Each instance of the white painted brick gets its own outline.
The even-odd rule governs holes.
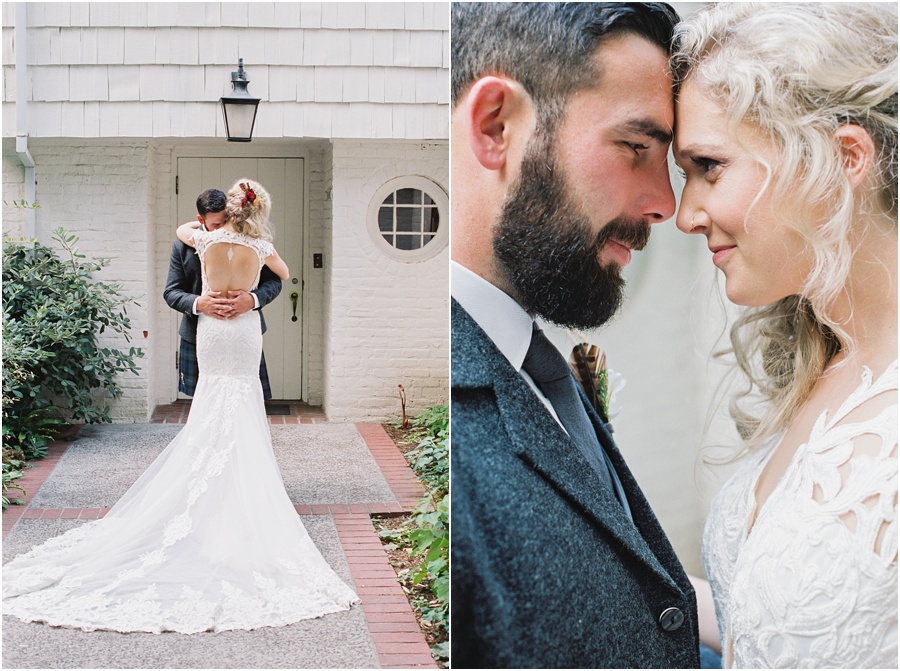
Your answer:
[[[125,30],[122,28],[100,28],[97,32],[97,59],[99,64],[124,64],[125,40]]]
[[[70,6],[70,26],[89,27],[90,25],[90,2],[74,2],[69,4]]]
[[[35,67],[31,69],[32,77],[32,101],[64,101],[69,99],[69,66],[63,65],[61,66],[47,66]]]
[[[154,62],[156,51],[155,38],[157,31],[138,28],[124,28],[124,64],[144,64]]]
[[[272,25],[284,28],[299,28],[301,25],[301,4],[296,2],[276,2],[274,5],[274,17]]]
[[[109,78],[109,101],[135,101],[140,99],[140,66],[136,65],[129,65],[125,66],[111,66],[107,69]]]
[[[315,96],[316,102],[340,102],[342,99],[342,87],[343,69],[339,68],[315,67]]]
[[[70,66],[69,71],[69,84],[70,96],[73,101],[80,101],[92,100],[99,101],[108,100],[109,92],[108,67],[104,65],[85,65],[83,66]]]
[[[300,2],[300,15],[301,27],[309,29],[317,29],[322,27],[322,3],[314,2]]]

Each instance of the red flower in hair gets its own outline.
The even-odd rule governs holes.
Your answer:
[[[254,206],[257,198],[257,197],[254,191],[248,188],[244,192],[244,196],[241,202],[242,208],[246,207],[248,202]]]

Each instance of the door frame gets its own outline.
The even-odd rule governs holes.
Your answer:
[[[171,150],[171,167],[169,179],[169,220],[175,228],[177,219],[176,181],[179,158],[249,159],[303,159],[302,251],[300,275],[302,296],[309,281],[312,264],[307,258],[310,247],[309,201],[310,151],[301,147],[277,147],[269,145],[264,140],[254,147],[223,144],[218,140],[213,144],[176,144]],[[309,398],[310,306],[304,299],[301,303],[302,320],[301,339],[301,400],[305,401]],[[163,303],[166,309],[175,317],[169,330],[171,351],[177,361],[179,346],[178,330],[182,318]],[[176,371],[168,386],[173,399],[178,398],[178,375]],[[165,284],[165,272],[158,292],[161,297]],[[291,290],[287,287],[283,287],[282,294]],[[175,371],[174,364],[170,364],[169,371]],[[222,185],[223,189],[231,185]]]

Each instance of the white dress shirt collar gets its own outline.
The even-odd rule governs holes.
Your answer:
[[[519,373],[530,345],[534,320],[514,299],[497,287],[475,273],[456,262],[451,260],[451,294],[485,332],[515,369]]]

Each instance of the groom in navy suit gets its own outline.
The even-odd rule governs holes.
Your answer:
[[[452,115],[451,120],[452,236],[452,408],[451,663],[454,668],[686,668],[699,666],[697,616],[693,589],[665,535],[601,419],[574,382],[565,360],[537,327],[535,316],[564,327],[598,328],[614,315],[623,298],[622,268],[648,241],[651,225],[671,218],[676,206],[666,167],[674,120],[672,85],[666,66],[676,14],[668,5],[657,3],[453,3],[452,8]]]
[[[216,292],[202,293],[201,267],[198,255],[194,249],[177,239],[173,243],[170,259],[170,267],[163,295],[168,306],[184,315],[179,330],[180,341],[179,354],[179,391],[190,396],[194,396],[199,372],[196,355],[196,339],[198,316],[202,313],[218,319],[232,318],[252,309],[260,309],[272,301],[282,290],[282,281],[266,266],[262,267],[258,288],[250,292],[229,292],[230,296],[223,296]],[[197,200],[198,219],[205,229],[211,231],[222,227],[226,222],[226,194],[216,189],[209,189],[200,194]],[[272,398],[265,360],[263,353],[260,364],[260,376],[265,400]],[[263,334],[266,330],[265,321],[261,312],[260,318]]]

